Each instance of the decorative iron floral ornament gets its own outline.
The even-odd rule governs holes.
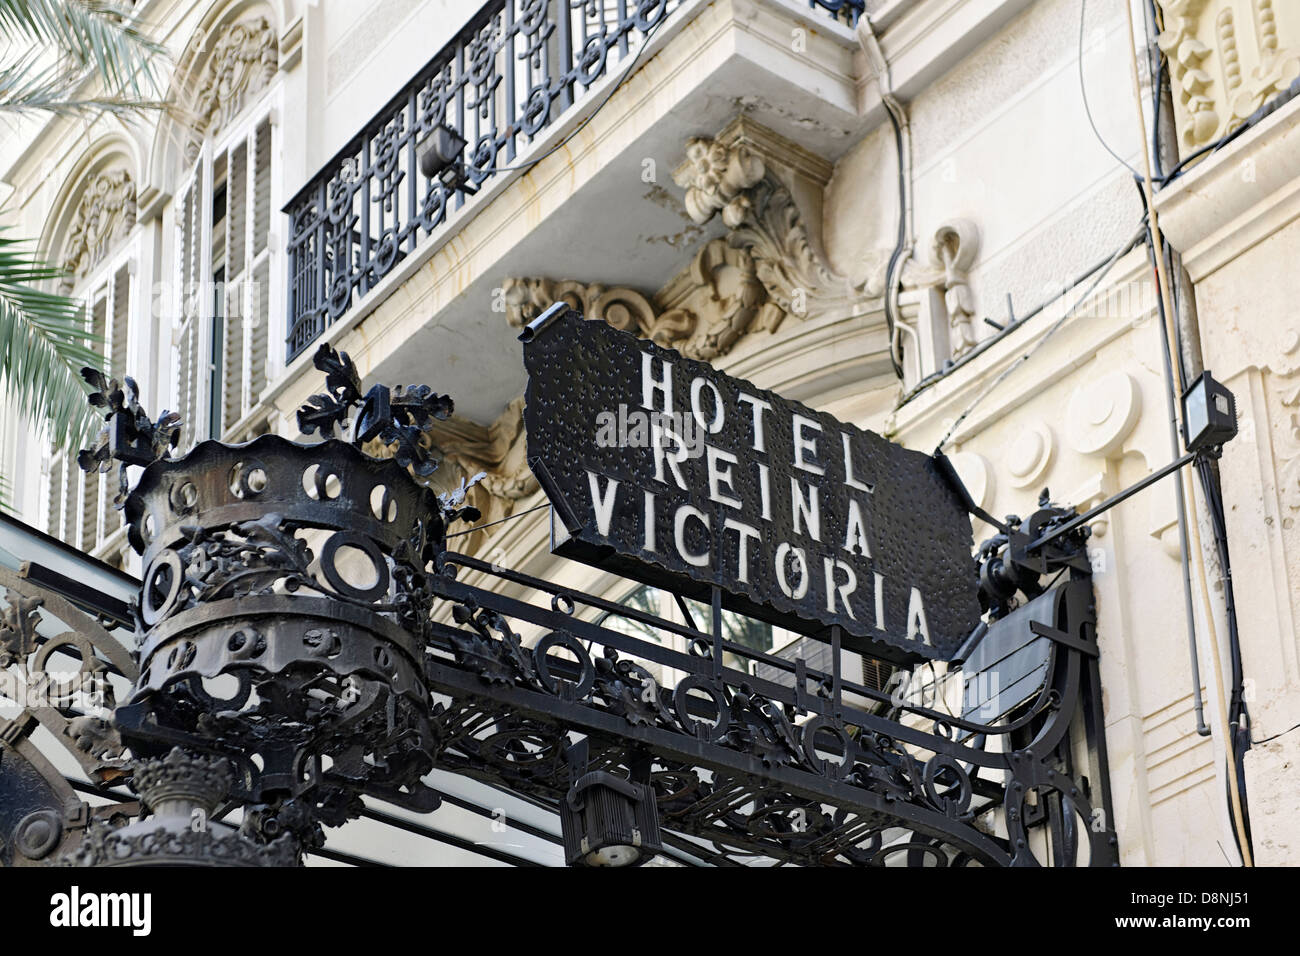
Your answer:
[[[438,806],[437,795],[420,783],[438,748],[422,666],[432,598],[424,568],[443,548],[449,523],[478,520],[478,511],[463,505],[466,484],[440,497],[418,482],[438,465],[418,440],[427,424],[452,413],[452,400],[425,387],[374,386],[362,396],[359,376],[349,356],[322,345],[315,363],[326,375],[326,392],[312,397],[298,414],[301,430],[324,439],[310,445],[267,434],[240,446],[205,440],[179,458],[169,457],[179,438],[179,416],[166,412],[154,422],[140,407],[134,381],[121,384],[87,368],[82,374],[96,389],[90,403],[106,411],[100,441],[78,459],[86,471],[107,471],[116,462],[129,543],[143,556],[144,574],[136,615],[138,673],[126,702],[113,713],[145,801],[158,817],[179,814],[177,799],[149,797],[147,780],[160,775],[174,789],[185,790],[184,776],[212,777],[208,759],[231,777],[215,793],[191,787],[183,811],[205,814],[226,797],[249,808],[243,832],[191,837],[171,817],[112,836],[96,830],[81,845],[81,862],[150,863],[136,838],[167,831],[166,857],[196,853],[204,862],[248,865],[260,859],[275,865],[322,841],[320,824],[337,825],[359,812],[362,793],[422,811]],[[375,459],[361,449],[374,439],[395,449],[392,459]],[[143,468],[133,489],[128,484],[128,466]]]
[[[313,396],[297,413],[299,427],[306,436],[318,431],[324,439],[347,427],[348,415],[359,407],[351,431],[352,441],[358,445],[377,439],[384,444],[395,446],[394,458],[418,476],[428,477],[438,466],[420,442],[421,436],[433,420],[446,420],[455,408],[450,396],[440,395],[424,385],[391,388],[377,383],[362,397],[359,375],[349,355],[338,352],[328,345],[320,345],[314,357],[315,367],[326,373],[326,393]]]
[[[165,411],[153,422],[138,403],[138,385],[128,375],[120,385],[116,379],[110,379],[97,369],[86,367],[81,370],[82,377],[95,389],[87,398],[91,406],[105,409],[106,423],[93,447],[81,450],[77,458],[80,468],[89,473],[109,471],[116,460],[118,469],[118,491],[114,499],[114,508],[123,509],[129,488],[128,465],[146,466],[167,457],[179,442],[181,418],[178,413]]]

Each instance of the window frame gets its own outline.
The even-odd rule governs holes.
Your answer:
[[[82,301],[85,329],[93,332],[95,306],[102,301],[105,305],[105,340],[93,346],[105,360],[105,367],[109,375],[118,377],[127,374],[143,331],[141,324],[140,266],[142,246],[141,232],[137,226],[133,228],[81,279],[74,284],[68,296]],[[85,538],[86,476],[77,463],[77,448],[49,449],[42,464],[42,497],[39,503],[45,528],[51,536],[81,550]],[[103,556],[108,546],[120,543],[125,533],[122,523],[106,534],[108,512],[113,511],[111,499],[115,492],[110,486],[113,474],[96,472],[94,478],[98,483],[92,546],[85,553]],[[126,308],[123,318],[125,344],[123,368],[112,368],[112,356],[117,347],[114,317],[117,300],[117,277],[124,271],[126,275]],[[58,523],[53,522],[51,494],[57,468],[60,486]],[[76,479],[75,494],[69,523],[69,480]]]
[[[183,449],[208,439],[243,440],[270,415],[260,401],[260,392],[271,386],[284,371],[283,352],[270,344],[283,339],[283,290],[276,281],[283,258],[282,198],[283,186],[282,129],[283,84],[278,74],[264,88],[252,96],[236,116],[215,134],[205,135],[195,160],[184,170],[171,203],[171,236],[170,272],[174,278],[172,344],[167,393],[174,407],[190,412],[183,426]],[[214,228],[230,229],[230,163],[241,143],[248,143],[244,184],[243,260],[238,272],[231,272],[231,241],[224,242],[219,266],[214,260]],[[220,379],[214,388],[214,295],[222,295],[223,324],[229,322],[234,310],[241,324],[239,409],[233,420],[226,422],[225,384],[229,371],[226,328],[222,330]],[[256,207],[257,136],[263,122],[269,129],[267,148],[269,159],[266,237],[261,249],[257,250]],[[263,382],[254,395],[252,368],[254,328],[247,318],[256,314],[257,274],[263,267],[266,278],[265,347],[261,352]],[[188,280],[181,260],[186,252],[183,239],[183,201],[188,190],[198,206],[197,276]],[[198,353],[194,371],[192,412],[182,386],[186,323],[193,321]],[[216,163],[225,157],[224,183],[226,211],[220,223],[214,217]],[[220,270],[224,276],[219,286],[215,277]]]

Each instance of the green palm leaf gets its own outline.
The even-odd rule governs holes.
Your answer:
[[[41,68],[42,51],[38,49],[0,66],[0,113],[23,114],[34,112],[45,112],[57,115],[69,115],[108,112],[129,122],[145,110],[165,109],[167,104],[162,101],[134,99],[131,95],[89,94],[85,91],[86,74],[82,71],[71,71],[56,63]]]
[[[159,63],[166,55],[165,48],[139,31],[129,10],[101,0],[0,0],[0,115],[44,112],[56,115],[110,113],[128,119],[142,110],[166,107],[156,96],[160,85]],[[0,236],[0,391],[6,415],[21,414],[46,425],[57,446],[83,442],[96,418],[85,400],[87,391],[78,371],[84,366],[103,367],[103,362],[87,329],[84,304],[41,288],[62,276],[61,270],[43,262],[19,241]]]
[[[165,48],[139,31],[130,19],[131,13],[115,4],[91,0],[0,0],[0,35],[15,49],[24,41],[34,45],[42,45],[55,56],[56,65],[48,69],[64,70],[71,76],[93,73],[99,77],[111,99],[121,98],[147,102],[159,88],[158,60],[165,54]],[[34,69],[33,61],[25,54],[18,59],[28,61],[28,69]]]
[[[39,261],[20,241],[0,236],[0,388],[19,414],[46,422],[54,442],[62,447],[85,440],[96,417],[85,400],[87,392],[78,370],[87,365],[102,369],[103,359],[94,348],[100,342],[87,332],[84,304],[66,296],[43,291],[33,285],[60,277],[62,271]]]

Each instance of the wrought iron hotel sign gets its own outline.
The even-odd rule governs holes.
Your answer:
[[[978,575],[967,508],[931,458],[809,408],[560,306],[539,317],[522,335],[528,378],[526,417],[529,462],[554,506],[553,542],[556,553],[702,598],[716,585],[728,607],[815,636],[840,626],[845,647],[890,659],[949,658],[979,623]]]

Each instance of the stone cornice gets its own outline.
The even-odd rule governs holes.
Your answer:
[[[1200,280],[1300,215],[1300,98],[1285,105],[1217,153],[1212,153],[1157,194],[1156,205],[1163,233],[1180,255],[1194,282]]]

